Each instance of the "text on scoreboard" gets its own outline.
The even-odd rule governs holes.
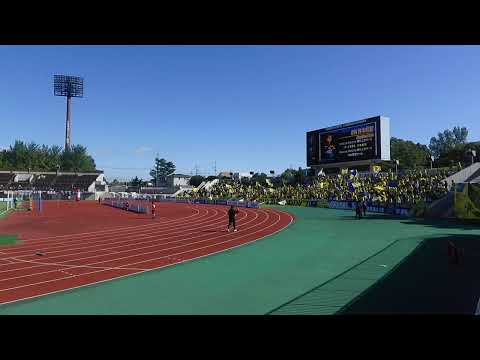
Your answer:
[[[370,160],[376,159],[389,160],[390,155],[389,146],[390,139],[388,118],[380,116],[313,131],[307,132],[307,166],[347,162]]]

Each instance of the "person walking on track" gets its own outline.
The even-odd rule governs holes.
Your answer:
[[[227,230],[227,232],[230,232],[230,227],[233,226],[233,231],[236,232],[237,232],[236,226],[235,217],[238,212],[239,211],[235,209],[233,205],[232,205],[228,211],[228,216],[229,220]]]

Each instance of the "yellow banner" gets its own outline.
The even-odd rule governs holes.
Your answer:
[[[372,169],[374,173],[377,173],[381,171],[381,166],[373,166]]]

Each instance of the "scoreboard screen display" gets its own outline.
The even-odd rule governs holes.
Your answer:
[[[381,117],[376,117],[345,124],[344,124],[309,132],[307,134],[307,166],[360,161],[389,158],[389,133],[388,119]],[[382,130],[388,134],[383,134],[383,140],[388,137],[388,151],[384,149],[382,155],[382,147],[385,147],[385,141],[382,141]]]

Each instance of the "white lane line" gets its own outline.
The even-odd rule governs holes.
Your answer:
[[[105,248],[101,249],[95,249],[95,251],[105,250],[104,251],[112,250],[113,248],[117,248],[134,245],[138,245],[143,243],[147,243],[158,242],[160,239],[159,245],[164,244],[169,242],[163,242],[163,240],[171,238],[175,236],[157,238],[158,232],[153,235],[149,236],[138,236],[138,239],[155,238],[154,240],[145,241],[141,242],[136,241],[137,237],[126,241],[133,242],[132,244],[116,246],[109,246]],[[209,218],[208,224],[210,224],[206,226],[213,226],[219,223],[218,219],[220,219],[215,216],[219,213],[215,210],[215,214]],[[28,255],[16,256],[11,256],[7,259],[19,259],[25,257],[31,257],[33,256],[30,251]],[[47,258],[50,259],[54,259],[54,258],[70,256],[74,255],[78,255],[78,253],[74,254],[66,254]],[[122,242],[109,241],[106,245],[115,245]],[[191,234],[190,228],[186,229],[182,230],[181,234],[182,233]],[[24,269],[22,268],[20,269],[0,270],[0,273]],[[192,226],[192,229],[198,229],[197,223]],[[0,269],[3,266],[7,266],[10,264],[5,264],[0,265]],[[67,249],[61,251],[74,250],[72,249]],[[95,245],[97,246],[101,246],[106,244]],[[205,223],[205,218],[202,222]],[[150,235],[154,232],[149,232]],[[89,246],[84,247],[89,249]],[[97,256],[103,256],[102,254]],[[172,234],[171,230],[169,233]],[[69,260],[71,261],[75,259]]]
[[[94,244],[107,244],[113,241],[107,239],[111,239],[115,240],[120,237],[118,233],[114,233],[112,234],[103,236],[99,239],[96,237],[90,237],[90,239],[74,240],[69,241],[68,243],[64,241],[59,241],[48,247],[44,246],[42,248],[43,251],[57,248],[66,248],[63,250],[58,251],[68,251],[69,249],[73,249],[73,245],[80,244],[84,245],[87,241],[89,247],[99,246]],[[167,229],[182,227],[186,226],[182,224],[190,225],[215,217],[219,212],[215,209],[208,209],[205,213],[199,216],[192,221],[188,221],[183,218],[183,221],[175,224],[166,224],[169,226],[159,225],[154,228],[156,229],[151,228],[147,230],[141,230],[141,232],[131,233],[137,238],[141,233],[151,234],[154,229],[159,234],[165,233]],[[40,248],[37,244],[30,244],[15,248],[8,252],[7,256],[15,256],[17,257],[21,254],[26,254],[20,256],[27,256],[31,255],[31,250]],[[211,210],[215,212],[215,214],[209,217],[208,216]],[[224,209],[220,209],[223,214],[227,214]],[[77,249],[87,248],[87,246],[83,246]],[[124,241],[133,241],[131,239]]]
[[[60,244],[49,246],[26,245],[15,249],[16,252],[12,251],[5,254],[10,257],[13,256],[17,257],[30,256],[32,251],[40,248],[44,251],[48,251],[51,253],[63,251],[73,250],[75,245],[80,244],[89,244],[76,249],[89,248],[87,247],[101,246],[94,244],[111,243],[118,243],[114,241],[126,235],[111,234],[111,235],[103,236],[100,240],[96,237],[92,237],[90,241],[84,239],[82,240],[74,240],[66,242],[65,240]],[[179,227],[172,224],[172,226],[159,227],[154,229],[143,230],[139,232],[133,233],[137,237],[142,234],[152,234],[152,230],[160,234],[165,232],[169,229]],[[186,221],[185,224],[193,224],[198,223],[207,219],[208,212],[206,212],[204,217],[203,215],[190,222]],[[55,251],[49,251],[51,249],[61,248],[63,247],[66,249]],[[208,219],[210,219],[218,214],[216,213]],[[131,239],[123,241],[133,241]],[[184,224],[179,226],[185,226]],[[25,255],[21,254],[25,253]]]
[[[205,257],[223,252],[229,251],[242,246],[248,245],[252,243],[260,240],[264,238],[275,234],[290,226],[294,219],[292,215],[286,212],[282,211],[276,211],[276,212],[285,214],[290,217],[290,222],[285,226],[270,234],[265,235],[257,239],[237,245],[232,247],[207,254],[202,255],[189,259],[180,262],[169,264],[155,268],[149,269],[144,271],[144,273],[173,266],[190,261],[193,261]],[[94,282],[77,286],[72,287],[48,292],[36,295],[26,297],[5,302],[1,303],[0,306],[4,305],[37,298],[54,294],[64,292],[89,286],[127,277],[132,276],[138,274],[126,274],[112,278],[101,280]]]
[[[97,235],[108,233],[116,233],[131,232],[136,230],[140,228],[149,227],[154,227],[166,224],[172,224],[178,222],[185,222],[188,218],[194,217],[198,215],[200,211],[194,208],[190,208],[196,212],[188,216],[164,221],[163,219],[158,220],[154,222],[147,224],[116,228],[111,228],[103,230],[99,230],[90,232],[67,234],[62,235],[47,237],[22,239],[29,243],[33,243],[52,242],[57,239],[64,238],[64,237],[73,238],[80,240],[85,236],[88,238],[93,238]],[[145,219],[146,221],[149,219]]]
[[[46,237],[34,238],[25,239],[25,241],[34,241],[55,239],[67,237],[73,237],[94,234],[109,233],[113,231],[117,231],[115,232],[126,230],[134,230],[139,228],[153,226],[158,225],[159,222],[163,224],[186,219],[197,215],[199,211],[197,208],[190,206],[186,208],[193,209],[196,213],[185,217],[181,217],[176,219],[165,221],[161,218],[157,221],[155,223],[139,225],[129,226],[125,227],[113,228],[102,230],[98,230],[90,232],[77,233],[60,235]],[[146,217],[145,220],[149,220]],[[143,219],[142,217],[138,219]]]
[[[42,263],[42,265],[5,270],[0,271],[0,273],[16,271],[27,269],[31,269],[45,265],[56,265],[75,266],[72,264],[68,264],[69,262],[76,261],[98,257],[107,256],[105,255],[98,255],[94,256],[84,257],[58,262],[48,263]],[[200,234],[200,235],[184,239],[177,240],[168,242],[163,242],[159,244],[155,244],[150,246],[139,247],[129,250],[116,252],[118,253],[116,254],[125,252],[134,251],[157,246],[161,246],[190,240],[191,239],[206,236],[206,234]],[[214,224],[210,224],[203,226],[194,228],[198,230],[205,227],[210,227],[216,224],[220,224],[220,221],[216,221]],[[243,223],[244,225],[256,220],[259,214],[255,214],[255,218],[247,222]],[[159,240],[152,240],[138,243],[136,244],[157,242]],[[164,237],[160,240],[171,238],[178,237],[178,235],[168,237]],[[10,259],[19,261],[21,260],[15,257],[11,257]],[[113,261],[120,258],[105,260],[104,262]],[[197,231],[185,233],[188,234],[193,234],[197,232]],[[36,263],[37,261],[30,260],[31,263]],[[164,251],[168,250],[172,248],[168,248],[161,250]],[[247,213],[245,211],[245,218],[247,217]],[[181,246],[187,246],[190,244],[185,244]],[[55,258],[54,256],[49,259]]]
[[[225,243],[231,242],[243,238],[251,236],[253,234],[264,231],[280,222],[281,217],[277,214],[274,214],[278,216],[278,220],[270,225],[252,233],[245,234],[242,236],[236,236],[235,238],[203,247],[168,255],[171,256],[181,255],[183,254],[195,251]],[[103,269],[77,275],[49,280],[18,286],[4,289],[0,289],[0,292],[3,292],[37,285],[59,281],[67,279],[72,278],[99,273],[107,271],[108,270]],[[149,261],[159,260],[168,256],[163,256],[163,257],[137,262],[132,263],[124,265],[126,267],[132,265]],[[266,219],[262,223],[267,222],[270,218],[270,214],[261,210],[259,210],[267,215]],[[256,225],[254,225],[244,230],[256,227]],[[95,263],[91,264],[87,264],[90,266],[96,264]],[[129,256],[124,258],[129,258],[133,256]],[[218,236],[214,238],[221,237]],[[158,252],[156,251],[151,253]],[[104,261],[99,263],[106,262]],[[252,241],[248,242],[251,243]]]

